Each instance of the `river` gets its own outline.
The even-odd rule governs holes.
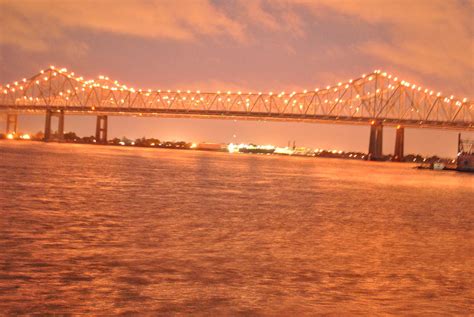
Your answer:
[[[7,315],[35,314],[110,315],[312,315],[319,314],[342,315],[468,315],[474,304],[474,176],[470,174],[413,169],[411,164],[239,154],[68,144],[0,141],[0,313]]]

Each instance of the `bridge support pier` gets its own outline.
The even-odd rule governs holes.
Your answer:
[[[393,160],[396,161],[403,161],[404,155],[404,127],[400,126],[397,126],[396,132],[396,136],[394,153]]]
[[[44,133],[44,141],[49,141],[52,139],[51,126],[51,118],[55,116],[59,117],[58,118],[58,124],[57,137],[60,141],[64,139],[64,110],[53,111],[48,109],[46,112],[45,128]]]
[[[373,121],[371,125],[370,136],[369,148],[369,152],[368,154],[369,160],[377,160],[381,158],[383,154],[383,126],[381,122]]]
[[[18,115],[16,114],[7,114],[6,125],[6,134],[10,134],[11,133],[15,134],[17,133],[17,129]]]
[[[108,117],[105,115],[99,115],[98,117],[97,115],[96,134],[96,142],[104,144],[107,143],[107,131]]]

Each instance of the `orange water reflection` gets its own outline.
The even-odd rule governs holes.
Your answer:
[[[473,175],[415,170],[408,165],[307,158],[295,158],[199,152],[119,148],[79,145],[0,143],[0,186],[3,190],[0,195],[0,311],[12,315],[29,313],[50,314],[94,314],[102,315],[134,313],[147,314],[255,314],[274,315],[328,313],[333,314],[468,314],[472,308],[474,195]]]

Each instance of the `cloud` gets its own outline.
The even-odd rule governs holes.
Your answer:
[[[51,41],[67,38],[67,31],[77,29],[147,38],[157,38],[181,41],[189,41],[196,40],[198,36],[230,36],[233,40],[244,41],[245,35],[241,25],[226,16],[207,0],[191,0],[175,1],[171,0],[151,1],[142,0],[132,1],[109,0],[93,1],[89,0],[81,1],[30,0],[16,1],[0,0],[0,15],[2,22],[2,29],[0,33],[0,44],[14,45],[26,50],[37,51],[45,51],[52,47]]]
[[[321,0],[317,2],[302,0],[295,0],[299,5],[308,9],[315,17],[327,13],[348,16],[373,26],[387,31],[388,36],[382,40],[369,40],[359,44],[359,50],[364,53],[396,66],[404,67],[412,72],[460,81],[459,85],[464,85],[465,90],[473,88],[474,57],[474,26],[472,22],[474,9],[474,1],[445,1],[441,0],[391,1],[367,0],[363,1]]]
[[[244,23],[251,24],[267,31],[276,32],[283,32],[287,35],[300,36],[304,36],[304,23],[302,17],[294,11],[296,7],[290,3],[281,1],[275,1],[253,0],[251,1],[241,0],[238,3],[239,5],[232,9],[237,11],[237,15],[240,11],[241,20]]]
[[[457,84],[464,93],[474,89],[474,27],[473,23],[474,1],[452,0],[385,1],[375,0],[352,1],[348,0],[244,0],[224,1],[202,0],[102,0],[98,1],[82,0],[61,1],[57,0],[0,0],[0,43],[31,52],[45,52],[61,50],[66,54],[84,55],[90,45],[83,33],[114,34],[122,37],[166,40],[171,45],[178,43],[190,43],[213,44],[211,39],[218,39],[220,43],[232,45],[233,49],[251,51],[248,47],[255,47],[264,52],[265,45],[285,51],[287,56],[302,58],[310,61],[325,52],[333,52],[325,61],[329,68],[345,64],[341,61],[353,60],[354,51],[363,57],[359,61],[381,64],[373,67],[387,68],[412,78],[435,78],[432,82],[449,80]],[[360,35],[354,29],[364,34]]]

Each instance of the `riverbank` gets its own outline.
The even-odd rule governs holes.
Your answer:
[[[133,140],[126,137],[120,138],[114,138],[105,143],[98,143],[94,136],[79,137],[73,132],[65,133],[61,140],[57,138],[47,142],[54,142],[80,144],[86,144],[106,146],[119,146],[132,147],[155,148],[200,151],[211,151],[258,155],[276,155],[300,157],[314,157],[333,158],[349,160],[368,160],[385,161],[389,162],[394,160],[393,155],[385,155],[376,159],[371,159],[367,153],[350,151],[350,152],[332,149],[316,149],[305,147],[296,147],[296,145],[284,147],[279,147],[271,145],[243,144],[235,144],[200,142],[202,143],[181,141],[162,141],[156,138],[141,138]],[[448,165],[456,163],[452,158],[442,158],[435,156],[425,157],[418,154],[408,154],[400,162],[428,164],[441,163]],[[42,133],[38,133],[34,135],[23,134],[11,135],[0,134],[0,139],[25,141],[44,142]]]

